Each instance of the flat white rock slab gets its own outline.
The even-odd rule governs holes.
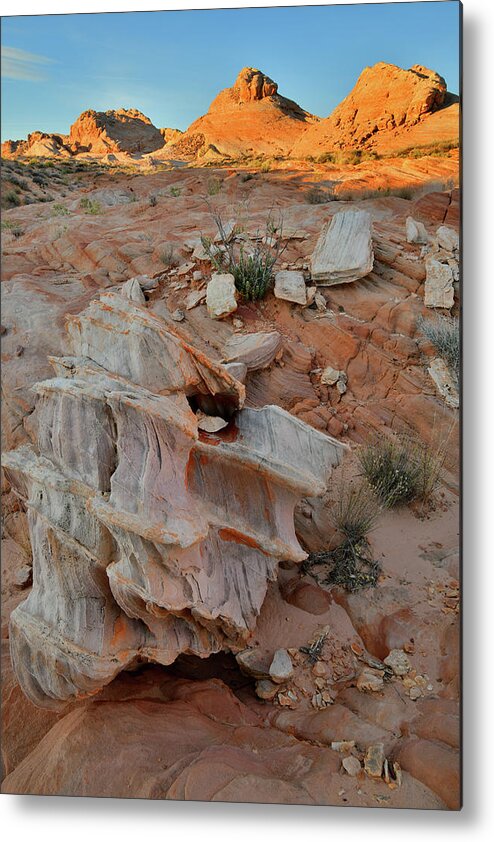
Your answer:
[[[370,214],[364,210],[340,212],[334,215],[331,221],[322,230],[311,259],[311,278],[320,285],[332,285],[351,282],[364,277],[372,271],[374,259],[372,243],[371,220]]]

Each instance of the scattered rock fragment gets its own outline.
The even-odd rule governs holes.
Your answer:
[[[450,309],[454,303],[453,271],[449,265],[441,262],[434,257],[430,256],[425,262],[426,270],[426,277],[424,289],[424,302],[425,306],[429,307]]]
[[[286,649],[278,649],[275,653],[269,669],[269,675],[273,681],[279,684],[284,682],[291,678],[293,674],[293,665],[290,657]]]
[[[276,695],[279,691],[279,684],[277,684],[268,679],[261,679],[256,682],[256,686],[255,691],[258,697],[264,700],[272,700]]]
[[[438,245],[445,250],[451,252],[457,251],[459,248],[459,235],[453,228],[446,226],[440,226],[436,232],[436,237]]]
[[[424,224],[414,219],[409,215],[406,220],[406,232],[407,242],[413,244],[419,244],[426,245],[430,241]]]
[[[374,778],[380,778],[382,775],[385,756],[383,743],[377,743],[368,747],[364,760],[364,768],[367,775]]]
[[[226,427],[229,423],[223,417],[206,415],[202,413],[198,413],[196,417],[198,417],[198,429],[210,433],[218,432]]]
[[[325,312],[327,309],[327,303],[325,297],[319,292],[317,292],[314,299],[314,303],[316,304],[316,307],[319,312]]]
[[[146,301],[144,294],[137,278],[132,278],[123,284],[121,290],[121,294],[130,300],[141,305],[145,305]]]
[[[273,361],[281,347],[282,343],[282,336],[276,331],[238,335],[236,334],[230,337],[225,346],[225,360],[228,362],[240,362],[244,363],[249,371],[267,368]]]
[[[360,760],[356,756],[351,755],[342,759],[342,766],[345,770],[351,777],[355,777],[360,773],[362,768]]]
[[[364,669],[359,675],[357,679],[357,689],[362,692],[376,692],[382,690],[384,684],[383,677],[376,671],[369,669]]]
[[[331,749],[335,751],[342,752],[351,751],[355,746],[355,741],[342,740],[338,741],[331,741]]]
[[[230,363],[224,363],[223,366],[228,372],[230,374],[237,380],[244,383],[247,375],[247,367],[245,363],[239,362],[232,362]]]
[[[439,393],[444,399],[446,404],[452,408],[459,408],[459,394],[457,385],[448,367],[442,358],[437,357],[432,360],[428,368],[428,372],[435,384]]]
[[[192,290],[188,295],[186,299],[186,310],[191,310],[197,306],[206,299],[207,292],[206,288],[198,290]]]
[[[307,300],[307,295],[305,281],[303,273],[299,271],[289,270],[281,270],[275,274],[275,281],[274,294],[277,298],[306,306]]]
[[[236,660],[242,671],[246,674],[258,679],[270,679],[270,659],[260,649],[255,648],[251,649],[246,649],[236,654]]]
[[[236,290],[234,278],[232,274],[222,274],[214,273],[207,286],[206,304],[210,317],[214,319],[220,319],[237,310]]]
[[[338,381],[340,377],[341,372],[338,370],[328,366],[323,371],[321,375],[321,384],[326,385],[335,385]]]
[[[319,284],[326,285],[332,285],[351,282],[366,276],[372,271],[374,259],[371,229],[371,217],[367,211],[345,211],[336,213],[321,233],[311,259],[311,278]]]
[[[395,676],[402,676],[407,674],[411,669],[411,663],[406,653],[401,649],[392,649],[384,660],[384,664],[392,669]]]
[[[182,322],[185,318],[185,314],[182,310],[177,308],[177,309],[170,314],[171,319],[176,322]]]

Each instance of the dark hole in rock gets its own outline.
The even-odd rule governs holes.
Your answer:
[[[211,416],[220,417],[228,421],[232,419],[238,409],[237,400],[235,396],[227,395],[216,395],[195,393],[195,394],[187,396],[188,403],[195,414],[199,409],[205,414]]]

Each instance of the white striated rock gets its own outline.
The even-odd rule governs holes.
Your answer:
[[[275,281],[274,294],[277,298],[299,304],[306,305],[307,301],[307,296],[304,276],[302,272],[291,270],[282,270],[275,274]]]
[[[311,278],[320,285],[332,285],[354,281],[367,275],[372,271],[374,259],[372,243],[371,226],[371,217],[367,211],[345,211],[335,214],[332,219],[325,227],[321,233],[311,258]]]
[[[207,286],[206,303],[209,315],[214,319],[220,319],[237,310],[236,290],[234,277],[230,274],[222,274],[214,273]]]
[[[459,249],[459,235],[453,228],[446,226],[440,226],[436,232],[436,237],[438,245],[443,249],[449,252],[453,252]]]
[[[302,497],[324,494],[332,467],[338,464],[344,448],[278,407],[241,409],[246,389],[221,365],[214,362],[182,340],[164,320],[116,293],[104,293],[80,314],[69,316],[67,326],[73,356],[52,360],[57,376],[36,386],[37,451],[30,444],[1,456],[8,480],[26,505],[33,559],[33,587],[26,600],[13,611],[10,622],[10,643],[15,672],[25,694],[38,706],[56,707],[68,699],[93,697],[119,673],[141,660],[170,665],[182,652],[204,658],[215,652],[243,650],[252,636],[270,581],[275,580],[280,560],[301,561],[306,555],[296,540],[292,512]],[[201,435],[186,395],[211,399],[236,411],[233,435]],[[269,660],[263,675],[269,676]]]
[[[439,393],[444,399],[446,404],[452,408],[459,408],[459,396],[457,384],[448,367],[442,358],[437,357],[432,360],[428,369],[430,375],[436,386]]]
[[[282,345],[282,339],[280,334],[276,330],[271,332],[234,335],[228,340],[225,346],[225,360],[228,362],[244,362],[249,371],[265,368],[271,364]]]
[[[434,257],[430,256],[426,261],[426,278],[424,288],[424,302],[425,306],[429,307],[450,309],[454,303],[453,271],[449,265],[441,262]]]
[[[406,235],[408,243],[415,244],[427,245],[429,241],[429,236],[423,223],[414,219],[412,216],[408,216],[406,220]]]
[[[121,295],[138,304],[145,305],[146,301],[144,294],[137,278],[132,278],[123,284],[121,291]]]

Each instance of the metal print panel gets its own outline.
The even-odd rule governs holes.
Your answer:
[[[2,19],[2,501],[3,793],[452,810],[460,809],[460,257],[460,3],[419,3],[14,17]],[[299,50],[299,31],[311,32],[311,49]]]

